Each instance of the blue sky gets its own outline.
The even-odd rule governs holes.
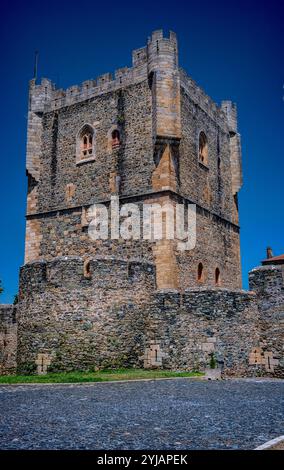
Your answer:
[[[34,50],[39,49],[39,75],[48,77],[64,88],[126,65],[131,66],[131,50],[145,45],[147,37],[154,29],[174,30],[178,35],[180,64],[217,103],[226,98],[238,102],[239,127],[242,137],[244,184],[240,197],[241,247],[244,287],[247,287],[247,272],[264,257],[266,245],[270,244],[276,254],[284,253],[283,220],[284,154],[283,149],[284,99],[283,31],[284,17],[282,0],[260,1],[224,1],[194,0],[123,2],[97,2],[37,1],[7,2],[3,0],[1,4],[0,34],[2,67],[1,80],[1,155],[0,192],[2,203],[0,241],[0,277],[5,289],[0,302],[11,302],[18,289],[18,269],[23,262],[24,244],[26,188],[25,159],[28,79],[32,78]]]

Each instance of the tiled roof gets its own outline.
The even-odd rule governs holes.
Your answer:
[[[269,258],[266,259],[262,261],[262,264],[284,264],[284,254],[278,256],[276,256]]]

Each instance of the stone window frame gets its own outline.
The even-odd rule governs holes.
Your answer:
[[[206,132],[202,129],[198,131],[198,140],[197,144],[198,148],[198,161],[201,166],[207,169],[209,169],[209,147],[208,138]],[[205,141],[203,145],[203,150],[201,153],[201,138],[203,138],[203,136]]]
[[[96,158],[95,146],[96,140],[96,132],[95,127],[88,123],[85,123],[80,129],[77,134],[76,139],[76,164],[78,165],[94,161]],[[92,138],[91,149],[89,145],[86,149],[90,155],[91,156],[84,156],[83,154],[82,143],[83,138],[87,136],[89,134]]]
[[[119,149],[121,145],[121,130],[119,125],[117,124],[113,124],[115,125],[112,125],[107,134],[107,147],[108,153],[111,153]],[[114,145],[113,136],[113,134],[116,130],[119,134],[119,144]]]

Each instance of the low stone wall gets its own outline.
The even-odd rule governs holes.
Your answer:
[[[88,261],[78,257],[64,257],[50,262],[40,261],[25,265],[21,271],[18,337],[18,372],[34,372],[37,367],[40,374],[47,365],[50,371],[78,369],[77,370],[123,366],[127,367],[139,365],[139,358],[145,349],[144,336],[146,318],[143,313],[145,304],[149,302],[151,292],[155,283],[155,270],[153,265],[133,260],[129,261],[108,259],[93,259]]]
[[[156,365],[161,362],[164,367],[174,369],[192,369],[203,370],[210,365],[211,354],[215,355],[216,365],[223,369],[223,374],[233,376],[248,376],[258,373],[259,365],[250,364],[250,353],[259,343],[258,314],[255,293],[222,289],[189,289],[183,294],[176,291],[161,291],[156,294],[154,304],[149,306],[147,332],[146,332],[152,351],[157,347],[161,352]],[[152,354],[152,364],[155,365],[154,355]],[[148,353],[148,362],[151,358]]]
[[[225,375],[255,375],[262,367],[250,360],[252,352],[259,344],[259,327],[255,293],[222,289],[191,289],[181,293],[177,291],[156,291],[154,265],[135,260],[128,261],[109,258],[85,260],[79,257],[64,257],[49,262],[39,261],[25,265],[21,271],[18,337],[18,371],[22,373],[65,370],[113,367],[145,367],[189,370],[196,369],[203,370],[208,367],[212,353],[217,363]]]
[[[259,267],[252,270],[249,274],[249,281],[250,289],[256,292],[259,313],[261,337],[259,355],[265,370],[265,375],[284,378],[284,357],[283,352],[284,330],[284,266],[277,266],[269,265]]]
[[[6,305],[0,304],[0,375],[11,374],[15,372],[16,368],[17,337],[17,308],[13,305]]]

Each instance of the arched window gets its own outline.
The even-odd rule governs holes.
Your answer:
[[[85,278],[89,279],[93,276],[91,274],[91,270],[90,261],[89,260],[85,260],[84,265],[84,276]]]
[[[112,141],[112,149],[116,149],[117,148],[120,146],[120,134],[118,130],[116,129],[114,130],[113,130],[111,135]]]
[[[82,144],[81,146],[82,158],[87,158],[93,155],[93,134],[89,131],[87,131],[82,138],[81,142]]]
[[[221,282],[220,273],[220,269],[217,267],[215,270],[215,284],[219,286],[220,286]]]
[[[203,264],[201,263],[199,263],[198,266],[197,278],[198,282],[203,282],[204,280],[204,271]]]
[[[80,131],[77,136],[77,162],[83,161],[86,159],[90,159],[95,156],[94,155],[94,130],[91,125],[85,124]]]
[[[205,165],[208,165],[208,143],[206,135],[202,130],[199,135],[199,161]]]

